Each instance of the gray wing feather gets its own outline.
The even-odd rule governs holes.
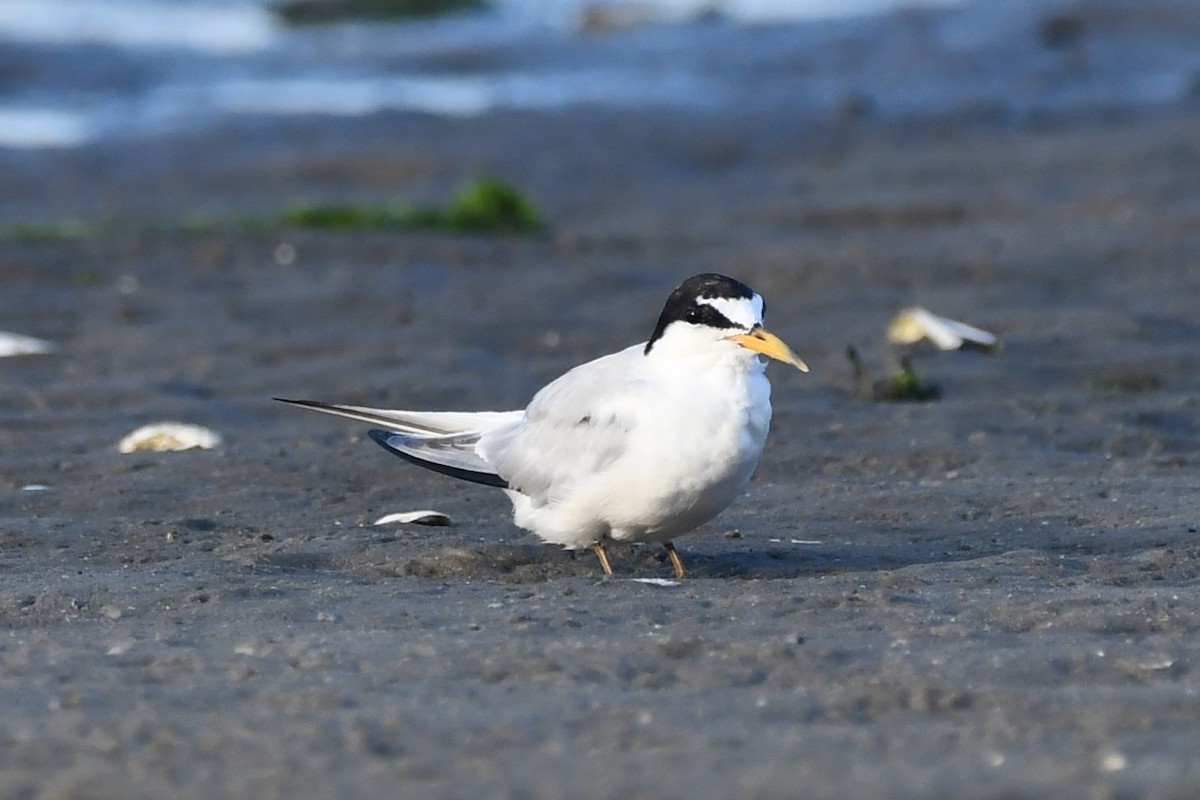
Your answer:
[[[536,506],[552,502],[557,495],[611,465],[625,454],[639,418],[638,410],[646,387],[623,367],[638,348],[632,348],[575,368],[536,394],[520,422],[482,433],[476,450],[495,472],[506,480],[510,487],[530,497]]]
[[[475,446],[479,439],[479,434],[463,434],[433,437],[391,433],[377,429],[370,431],[371,438],[391,452],[411,462],[428,469],[457,478],[500,488],[508,488],[507,482],[493,471],[491,466],[476,453]]]

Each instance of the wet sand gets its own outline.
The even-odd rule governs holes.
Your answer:
[[[7,797],[530,797],[1192,797],[1200,788],[1197,557],[1200,234],[1200,120],[1191,109],[1014,123],[970,117],[887,126],[849,116],[814,127],[762,108],[736,118],[583,111],[446,121],[407,115],[252,125],[179,139],[4,158],[3,218],[159,219],[275,211],[298,199],[442,199],[479,175],[496,174],[527,190],[551,223],[545,236],[525,238],[307,231],[110,232],[75,242],[0,242],[0,327],[59,341],[60,354],[0,361],[0,794]],[[767,296],[767,322],[813,366],[809,376],[773,367],[775,420],[765,456],[747,494],[718,520],[678,543],[693,576],[674,588],[631,581],[671,576],[656,548],[613,548],[616,579],[603,580],[594,559],[546,548],[511,526],[503,495],[411,468],[373,445],[361,425],[272,404],[272,396],[429,408],[516,407],[569,366],[646,338],[670,289],[687,275],[714,269],[742,278]],[[1002,354],[936,354],[915,363],[943,394],[930,404],[881,404],[858,396],[843,351],[853,343],[879,377],[895,363],[882,335],[893,312],[914,303],[998,332]],[[115,443],[135,426],[167,418],[208,425],[226,438],[213,452],[119,455]],[[372,527],[382,513],[433,507],[454,517],[452,528]]]

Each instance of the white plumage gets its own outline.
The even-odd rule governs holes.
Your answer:
[[[651,340],[576,367],[539,391],[524,410],[501,412],[416,412],[287,400],[283,401],[379,425],[371,436],[387,449],[413,462],[456,477],[503,488],[513,503],[515,523],[548,542],[572,549],[594,547],[606,572],[612,574],[604,547],[607,541],[663,543],[680,578],[685,573],[671,540],[715,517],[741,493],[759,461],[771,422],[770,387],[759,353],[808,369],[782,341],[762,329],[763,299],[734,279],[711,274],[692,277],[671,294]]]

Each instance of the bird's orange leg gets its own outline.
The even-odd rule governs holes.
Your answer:
[[[677,579],[682,579],[686,577],[687,573],[680,557],[675,547],[672,542],[669,541],[663,544],[669,559],[674,569],[675,575]]]
[[[597,542],[593,547],[595,553],[606,576],[612,577],[613,571],[609,559],[602,543]]]

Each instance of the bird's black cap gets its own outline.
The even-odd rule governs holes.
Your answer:
[[[756,294],[750,287],[730,277],[715,273],[705,273],[688,278],[675,289],[667,300],[654,331],[645,348],[645,353],[649,353],[656,341],[661,338],[670,322],[680,321],[717,328],[735,328],[739,326],[727,318],[711,305],[697,302],[703,298],[751,299]]]

